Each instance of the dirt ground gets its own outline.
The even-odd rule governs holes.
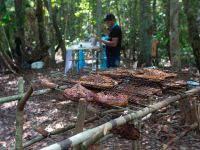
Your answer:
[[[56,91],[54,92],[38,96],[31,97],[28,101],[25,107],[24,126],[24,132],[23,136],[24,142],[28,141],[39,135],[33,128],[36,127],[40,127],[50,132],[56,129],[76,123],[77,109],[78,103],[64,99],[62,92]],[[170,140],[176,137],[179,137],[182,132],[186,130],[189,126],[181,124],[181,117],[178,103],[175,103],[154,113],[147,119],[137,120],[140,133],[139,144],[139,149],[144,150],[158,150],[163,149]],[[10,149],[15,143],[15,114],[17,102],[15,101],[0,104],[0,149]],[[47,68],[39,70],[27,70],[21,74],[25,81],[25,92],[30,86],[31,83],[35,90],[45,89],[40,84],[40,79],[48,78],[60,85],[70,84],[66,81],[68,77],[62,76],[61,79],[57,73],[61,74],[64,72],[63,63],[53,68]],[[187,149],[196,150],[200,149],[200,133],[195,130],[189,132],[184,136],[170,145],[168,149],[187,150]],[[128,150],[133,149],[134,142],[132,140],[128,140],[118,135],[111,135],[111,137],[97,146],[96,149],[115,150]],[[9,73],[5,74],[0,73],[0,97],[16,95],[18,91],[17,82],[18,76]],[[74,134],[74,130],[73,129],[66,132],[56,135],[51,136],[25,149],[28,150],[36,150],[46,146],[68,138]],[[180,91],[169,90],[163,92],[162,96],[155,96],[146,98],[138,104],[130,104],[131,108],[140,109],[144,108],[144,106],[160,101],[165,98],[176,94]],[[109,114],[93,122],[86,125],[85,129],[94,127],[102,124],[112,119],[115,114]],[[90,104],[99,111],[104,111],[114,108],[98,104]],[[178,77],[185,80],[189,80],[190,76],[185,74]],[[92,113],[87,113],[87,117],[91,117]],[[74,78],[77,76],[69,75],[69,76]],[[198,97],[195,97],[199,103]],[[186,91],[183,87],[182,91]]]

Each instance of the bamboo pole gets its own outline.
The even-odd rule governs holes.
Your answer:
[[[9,102],[13,101],[18,100],[25,96],[25,93],[16,95],[5,97],[0,98],[0,105],[2,103]],[[41,90],[35,91],[31,94],[31,98],[33,96],[36,96],[52,92],[53,91],[55,91],[55,89],[51,89],[49,88],[47,89],[43,89]],[[67,85],[64,85],[59,87],[60,89],[64,89],[68,87]]]
[[[23,120],[24,113],[24,109],[25,105],[33,91],[33,90],[32,86],[31,86],[23,98],[19,101],[18,102],[16,112],[16,135],[15,140],[16,138],[16,145],[15,143],[16,150],[22,150],[23,136],[22,138],[23,134],[23,124],[24,118]],[[23,93],[24,91],[24,82],[23,78],[20,78],[19,81],[19,94]]]
[[[75,134],[79,133],[83,131],[85,118],[86,112],[86,100],[82,98],[79,100],[78,110],[77,115],[77,120],[75,130]]]
[[[95,143],[101,139],[104,135],[103,132],[97,132],[88,139],[81,144],[81,150],[88,150],[90,146],[94,143]]]
[[[40,135],[36,137],[29,141],[27,141],[24,145],[23,143],[23,148],[29,147],[30,146],[36,143],[45,139],[46,137],[42,135]],[[49,132],[49,136],[54,135],[65,132],[74,128],[75,128],[75,124],[74,124],[67,126],[63,128],[57,129],[51,132]],[[117,112],[121,112],[125,110],[126,109],[122,109],[116,110],[118,109],[111,109],[113,110],[108,110],[104,112],[98,114],[102,117],[107,114],[110,113]],[[99,116],[95,116],[90,118],[86,120],[85,119],[85,124],[89,123],[98,119],[99,119]]]
[[[20,101],[18,101],[16,112],[16,130],[15,137],[16,141],[15,146],[16,150],[21,150],[22,148],[22,140],[23,124],[23,110],[21,110],[19,106],[20,106]],[[22,95],[24,92],[24,81],[22,77],[19,77],[18,80],[18,91],[19,95]],[[20,100],[23,101],[23,99]]]
[[[75,130],[75,134],[79,133],[83,131],[84,125],[86,114],[86,100],[82,98],[79,100],[79,102],[77,116],[77,118]],[[79,150],[80,149],[80,145],[76,145],[73,149],[75,150]]]
[[[97,132],[102,132],[106,129],[108,131],[115,127],[120,126],[132,120],[144,117],[145,116],[150,113],[152,113],[162,108],[167,106],[172,103],[175,102],[180,99],[184,98],[188,96],[194,95],[196,93],[200,92],[200,88],[196,88],[185,92],[181,95],[170,97],[162,101],[140,110],[134,113],[129,114],[124,116],[121,116],[104,124],[99,126],[85,131],[71,137],[62,141],[51,145],[41,149],[42,150],[64,150],[71,147],[81,143],[88,139],[89,138]]]

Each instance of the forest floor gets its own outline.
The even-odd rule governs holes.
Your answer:
[[[39,135],[32,127],[40,127],[50,132],[56,129],[72,124],[76,122],[77,108],[78,104],[79,103],[67,100],[63,97],[63,93],[54,91],[55,92],[33,97],[29,99],[25,107],[24,126],[24,132],[23,136],[24,142],[30,140]],[[164,148],[169,141],[176,137],[179,137],[182,132],[186,130],[188,126],[181,124],[181,117],[178,102],[177,102],[152,114],[148,119],[138,120],[140,127],[139,149],[144,150],[159,150]],[[0,104],[0,149],[11,149],[9,148],[15,144],[15,114],[17,102],[15,101]],[[25,81],[25,91],[29,88],[30,84],[34,85],[34,90],[44,89],[40,84],[40,79],[48,78],[60,85],[64,85],[68,84],[67,79],[63,80],[56,76],[57,72],[64,73],[63,63],[53,68],[46,68],[38,70],[27,70],[21,74]],[[191,130],[184,136],[170,145],[169,149],[186,150],[188,149],[193,150],[200,150],[200,135],[197,131]],[[115,135],[110,138],[99,145],[96,149],[103,150],[128,150],[133,149],[133,141],[125,139],[119,135]],[[18,89],[17,86],[17,76],[13,74],[0,74],[0,98],[17,94]],[[178,93],[186,91],[186,88],[176,90],[172,89],[171,90],[163,91],[161,95],[153,95],[150,97],[141,98],[139,103],[130,103],[131,108],[141,109],[150,104],[160,101],[165,98],[176,95]],[[56,135],[51,136],[25,149],[28,150],[36,150],[46,146],[68,138],[75,133],[73,129],[66,132]],[[117,114],[109,114],[91,123],[87,124],[85,128],[91,128],[104,123],[113,118]],[[98,104],[91,104],[97,110],[102,112],[114,108]],[[182,80],[189,80],[191,76],[186,72],[181,74],[177,77]],[[91,117],[92,113],[88,113],[87,116]],[[74,78],[77,76],[69,76]],[[197,99],[199,104],[200,99]]]

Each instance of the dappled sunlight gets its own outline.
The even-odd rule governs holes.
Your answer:
[[[160,65],[166,67],[171,67],[171,65],[170,60],[162,59],[161,58]]]
[[[51,124],[50,124],[44,129],[47,130],[49,132],[51,132],[55,130],[56,129],[62,128],[66,125],[64,123],[60,122],[57,123],[56,121],[55,123]]]
[[[0,105],[0,109],[5,110],[9,108],[14,107],[17,105],[17,101],[12,101],[14,102],[5,103]]]
[[[48,120],[48,116],[40,116],[35,118],[38,120],[36,121],[43,122],[45,121]]]
[[[0,97],[7,96],[8,94],[10,95],[16,93],[17,89],[17,80],[15,76],[11,74],[5,75],[0,74]]]
[[[8,82],[6,88],[8,89],[6,90],[17,91],[18,87],[17,89],[17,84],[18,84],[17,80],[13,80],[15,81],[10,81]]]
[[[57,53],[56,51],[55,58],[56,63],[60,63],[64,61],[62,57],[62,52],[60,48]]]
[[[72,101],[68,100],[69,101],[64,101],[58,102],[58,104],[62,104],[63,105],[72,103]]]
[[[6,84],[11,85],[16,85],[17,83],[16,79],[15,81],[10,81]]]
[[[3,75],[5,76],[0,76],[0,82],[1,84],[3,80],[4,81],[8,79],[9,79],[9,75]]]
[[[79,103],[67,99],[63,97],[63,92],[55,90],[52,92],[43,94],[43,95],[31,97],[27,102],[25,106],[24,117],[24,131],[23,135],[24,141],[28,141],[36,137],[42,135],[33,129],[33,128],[37,127],[46,131],[51,132],[61,128],[76,124],[77,118],[77,111]],[[66,85],[70,87],[74,84],[68,83],[68,76],[63,76],[63,66],[59,65],[61,66],[54,68],[45,68],[38,70],[30,70],[26,72],[24,76],[25,84],[25,89],[30,86],[31,82],[37,89],[34,88],[34,91],[41,90],[46,88],[41,85],[40,80],[48,78],[53,80],[51,81],[59,85]],[[0,135],[4,135],[4,137],[0,138],[0,142],[3,141],[4,143],[15,144],[15,113],[16,109],[17,101],[5,103],[0,105]],[[144,136],[141,142],[146,144],[142,146],[145,147],[154,143],[154,131],[151,125],[154,124],[160,125],[163,128],[155,135],[162,140],[163,135],[163,131],[168,131],[168,128],[174,128],[169,125],[174,123],[178,124],[176,120],[180,120],[180,118],[176,118],[171,115],[167,115],[168,113],[166,108],[165,117],[161,118],[156,116],[162,114],[162,112],[152,115],[149,120],[149,124],[145,125],[142,133]],[[143,88],[138,86],[138,95],[134,93],[132,96],[133,99],[138,98],[135,104],[129,103],[130,109],[134,108],[135,106],[139,108],[141,104],[142,105],[146,105],[151,102],[160,101],[157,97],[159,94],[152,96],[148,99],[142,100],[145,96],[152,92],[150,89],[157,88],[155,84],[151,83],[147,86],[152,86],[152,88],[142,90]],[[17,93],[17,78],[11,75],[5,76],[0,77],[0,81],[4,88],[6,94],[12,96],[14,92]],[[73,129],[62,133],[58,135],[54,135],[49,138],[30,147],[30,149],[38,149],[42,147],[53,143],[56,141],[60,141],[74,134],[74,130]],[[83,130],[89,129],[104,123],[110,120],[112,116],[112,113],[104,117],[99,116],[98,120],[85,125]],[[123,143],[127,145],[131,143],[125,139],[119,138],[116,135],[115,137],[107,141],[103,147],[106,147],[106,145],[112,145],[118,141],[119,145]],[[98,112],[103,112],[111,108],[104,105],[103,106],[96,103],[93,103],[94,108],[98,110]],[[126,89],[130,89],[130,93],[133,87],[128,85],[129,79],[122,79],[126,82],[118,86],[124,86],[120,91],[128,92]],[[143,87],[149,82],[146,81],[138,80],[134,80],[133,85],[137,85],[137,83],[141,83]],[[90,113],[86,113],[86,119],[94,117],[95,113]],[[152,121],[151,119],[155,115],[157,120],[159,120],[158,123]],[[163,61],[163,64],[167,64],[170,62]],[[141,91],[146,91],[142,96]],[[120,87],[116,87],[112,90],[116,90]],[[176,80],[172,80],[173,83],[176,83]],[[73,75],[72,78],[77,77]],[[121,146],[117,146],[118,149]],[[136,90],[136,87],[133,89]],[[171,131],[168,133],[171,134]],[[160,144],[159,142],[156,143]]]
[[[58,109],[54,108],[53,110],[50,110],[49,114],[54,115],[52,114],[58,113]]]

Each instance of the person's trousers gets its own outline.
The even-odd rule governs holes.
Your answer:
[[[107,55],[107,68],[114,67],[119,67],[120,63],[120,56],[113,56]]]

